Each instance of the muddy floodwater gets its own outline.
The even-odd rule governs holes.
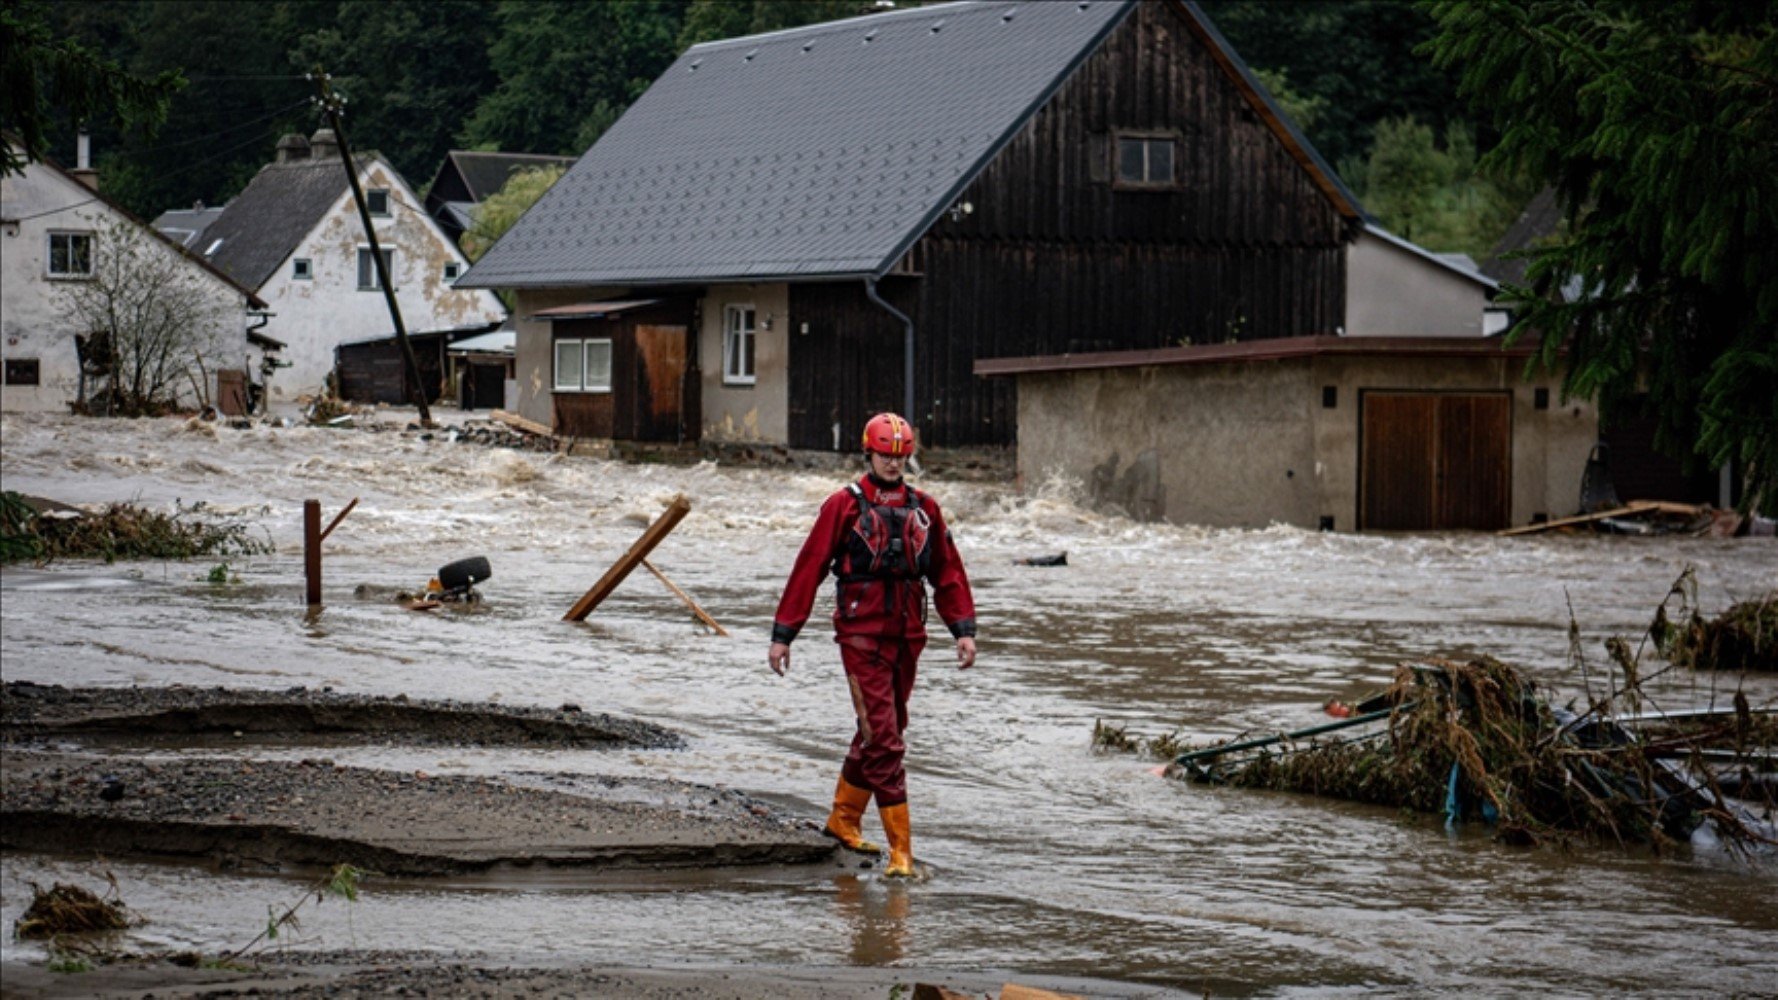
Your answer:
[[[1636,635],[1683,566],[1695,566],[1706,613],[1778,585],[1778,548],[1769,540],[1319,534],[1286,528],[1242,532],[1141,524],[1088,511],[1069,482],[989,483],[919,479],[945,506],[975,586],[981,629],[979,667],[959,673],[947,642],[929,647],[913,702],[909,765],[916,852],[935,876],[906,886],[839,864],[658,873],[531,870],[453,879],[372,880],[356,905],[314,909],[287,948],[465,951],[538,961],[900,966],[1100,977],[1200,994],[1399,993],[1725,994],[1778,991],[1778,856],[1749,860],[1702,842],[1665,857],[1610,848],[1520,850],[1391,810],[1274,793],[1196,787],[1155,777],[1154,762],[1090,749],[1094,720],[1200,740],[1317,724],[1328,698],[1352,699],[1382,686],[1402,659],[1487,653],[1522,667],[1566,697],[1582,693],[1567,656],[1570,601],[1598,683],[1608,634]],[[228,561],[235,584],[205,582],[213,563],[67,564],[0,572],[4,679],[73,685],[331,686],[340,691],[555,707],[565,702],[660,723],[686,736],[687,748],[631,752],[341,745],[326,752],[340,764],[467,775],[610,773],[726,785],[820,818],[853,723],[822,600],[783,680],[764,666],[778,590],[820,500],[844,481],[837,470],[622,463],[493,449],[393,432],[192,428],[182,422],[7,417],[0,429],[5,488],[76,503],[127,500],[162,509],[200,501],[270,534],[276,554]],[[245,942],[303,883],[194,867],[10,852],[4,858],[0,913],[8,929],[30,897],[25,882],[85,881],[108,867],[131,906],[152,918],[133,942],[211,950]],[[678,492],[695,508],[651,559],[733,634],[722,638],[701,627],[657,580],[637,572],[583,625],[559,619]],[[423,584],[441,564],[474,554],[492,561],[483,606],[423,614],[398,609],[388,595]],[[327,517],[355,496],[360,504],[327,541],[325,609],[308,615],[302,606],[301,500],[319,498]],[[1664,708],[1722,703],[1735,681],[1672,671],[1646,686]],[[148,752],[300,758],[312,747],[239,749],[213,744]],[[1778,678],[1747,681],[1754,705],[1778,699]],[[1019,560],[1066,551],[1066,567],[1032,567]],[[9,959],[40,954],[8,940]]]

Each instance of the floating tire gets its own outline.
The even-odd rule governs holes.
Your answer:
[[[486,557],[472,557],[453,562],[437,570],[437,578],[445,591],[455,591],[467,588],[491,578],[491,567]]]

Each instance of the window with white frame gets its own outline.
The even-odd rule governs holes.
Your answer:
[[[358,252],[358,289],[362,291],[374,291],[382,289],[379,276],[369,248],[360,248]],[[384,265],[393,283],[395,274],[393,255],[394,249],[380,249]]]
[[[388,216],[390,213],[389,208],[390,198],[388,189],[368,189],[365,194],[367,211],[374,216]]]
[[[554,391],[559,392],[611,392],[612,374],[612,341],[607,338],[561,339],[555,341]]]
[[[731,385],[751,385],[756,383],[755,362],[756,312],[752,304],[733,304],[726,307],[724,313],[724,352],[723,383]]]
[[[312,261],[309,259],[297,258],[292,260],[292,278],[298,280],[310,280],[313,276]]]
[[[444,280],[454,282],[460,275],[460,264],[456,262],[445,263],[443,270],[443,276]]]
[[[48,272],[49,277],[74,278],[90,277],[94,274],[93,251],[93,234],[84,232],[50,232],[49,237]]]

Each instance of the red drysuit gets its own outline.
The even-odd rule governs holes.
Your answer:
[[[858,726],[841,773],[846,780],[873,793],[879,808],[906,802],[903,735],[918,658],[926,642],[927,595],[924,581],[931,580],[935,607],[955,638],[975,635],[975,610],[967,576],[936,500],[902,482],[884,483],[868,474],[826,499],[792,570],[774,619],[773,642],[791,643],[807,620],[817,591],[831,571],[836,575],[835,635],[851,690]],[[886,534],[907,545],[908,559],[873,569],[863,563],[866,553],[882,547]],[[861,503],[876,508],[861,518]]]

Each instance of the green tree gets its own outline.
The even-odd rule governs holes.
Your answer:
[[[1328,102],[1325,97],[1300,93],[1290,84],[1287,73],[1281,70],[1255,68],[1255,74],[1274,100],[1305,134],[1326,114]]]
[[[1409,117],[1379,122],[1369,159],[1342,165],[1342,175],[1352,184],[1368,209],[1390,230],[1434,250],[1461,252],[1479,256],[1489,251],[1513,220],[1518,208],[1533,193],[1512,179],[1503,180],[1479,170],[1474,139],[1464,122],[1453,120],[1447,125],[1442,142],[1435,139],[1432,128]]]
[[[1526,325],[1541,338],[1538,362],[1565,372],[1565,392],[1599,400],[1602,419],[1610,421],[1645,388],[1659,422],[1657,441],[1674,453],[1716,465],[1734,461],[1745,478],[1744,505],[1778,500],[1778,5],[1724,0],[1541,0],[1510,4],[1439,0],[1426,7],[1441,29],[1430,50],[1439,65],[1460,72],[1462,92],[1501,132],[1490,159],[1552,184],[1569,218],[1567,238],[1531,251],[1525,286],[1508,289]]]
[[[170,100],[165,124],[156,138],[103,125],[93,130],[95,151],[103,189],[130,210],[146,218],[199,199],[217,205],[236,194],[257,169],[270,161],[278,134],[291,131],[310,132],[318,125],[307,99],[313,90],[298,71],[286,69],[286,53],[298,37],[333,19],[334,2],[271,2],[247,8],[220,0],[154,0],[150,2],[85,1],[53,5],[49,19],[56,30],[104,52],[139,77],[179,70],[190,83]]]
[[[617,0],[595,4],[503,3],[495,10],[496,34],[488,55],[498,83],[481,101],[463,128],[462,139],[471,146],[509,151],[577,155],[666,69],[675,57],[675,46],[687,4],[686,0]]]
[[[495,7],[491,0],[342,0],[335,20],[300,37],[290,50],[287,65],[300,74],[320,65],[330,73],[334,89],[348,98],[346,126],[354,145],[378,149],[411,183],[424,183],[444,158],[467,112],[495,83],[488,55],[488,41],[493,32]]]
[[[0,176],[22,172],[25,164],[47,156],[57,110],[77,123],[102,119],[152,134],[167,117],[170,99],[185,83],[176,71],[163,71],[147,79],[125,72],[118,63],[67,37],[58,39],[46,21],[44,8],[40,4],[6,0],[0,13],[0,127],[16,135],[23,148],[7,144],[0,160]]]
[[[1455,93],[1455,72],[1438,67],[1416,48],[1434,35],[1437,25],[1425,11],[1403,0],[1199,0],[1199,4],[1248,65],[1287,76],[1294,91],[1326,102],[1304,131],[1330,163],[1344,164],[1367,155],[1375,125],[1385,119],[1411,117],[1430,126],[1438,135],[1453,117],[1463,117],[1464,110]]]
[[[462,234],[459,245],[472,262],[478,260],[502,236],[566,173],[561,166],[544,166],[515,171],[498,192],[481,202],[475,209],[473,225]]]

